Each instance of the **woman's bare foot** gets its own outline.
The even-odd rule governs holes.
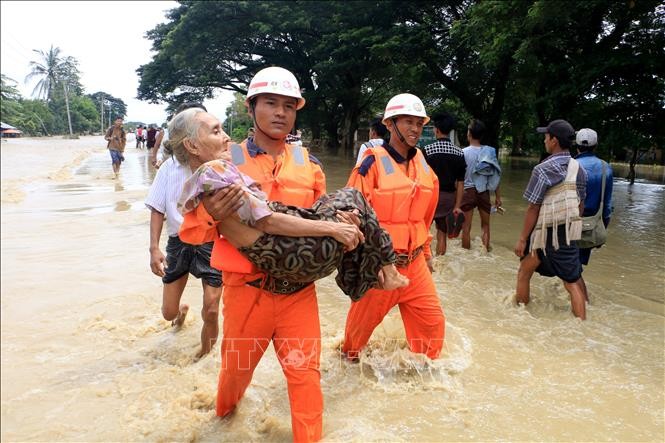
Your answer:
[[[179,308],[179,312],[177,316],[172,322],[172,326],[175,327],[180,327],[184,324],[189,307],[187,304],[181,304]]]
[[[409,285],[409,279],[398,272],[395,266],[391,264],[383,267],[380,272],[384,273],[383,274],[383,280],[382,289],[388,290],[392,290],[400,288]]]

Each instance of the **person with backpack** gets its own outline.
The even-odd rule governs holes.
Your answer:
[[[609,225],[612,211],[613,172],[611,166],[603,160],[597,157],[595,150],[597,146],[597,133],[593,129],[583,128],[576,133],[576,143],[579,153],[575,158],[587,173],[586,197],[584,203],[583,217],[600,217],[605,228]],[[580,262],[584,266],[588,265],[592,249],[601,247],[603,244],[594,244],[587,247],[583,236],[579,249]],[[586,293],[586,285],[582,277],[581,281]]]

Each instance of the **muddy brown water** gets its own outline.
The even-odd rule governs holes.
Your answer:
[[[446,346],[442,359],[432,363],[407,352],[399,314],[393,311],[376,331],[360,365],[346,364],[337,355],[349,302],[329,277],[317,283],[323,340],[322,383],[325,405],[323,439],[327,441],[664,441],[665,185],[640,179],[631,187],[622,179],[615,180],[614,211],[608,244],[595,252],[584,274],[592,297],[586,323],[573,319],[566,294],[560,281],[535,276],[532,283],[533,302],[524,309],[512,305],[518,259],[511,253],[526,207],[521,195],[529,175],[529,164],[506,165],[502,184],[505,215],[492,215],[492,253],[482,252],[478,226],[474,226],[472,250],[464,250],[453,240],[446,256],[435,260],[435,279],[447,319]],[[2,143],[2,198],[1,395],[2,441],[287,441],[291,440],[289,407],[284,378],[273,351],[269,351],[258,366],[252,383],[234,415],[221,421],[213,415],[220,350],[194,363],[202,320],[191,314],[183,330],[176,332],[160,317],[161,281],[150,273],[148,263],[148,212],[142,204],[153,176],[145,151],[135,150],[130,141],[120,178],[113,181],[108,154],[100,137],[84,137],[78,140],[22,139]],[[353,159],[316,153],[325,164],[329,191],[344,185]],[[191,278],[184,295],[196,314],[201,306],[200,283]]]

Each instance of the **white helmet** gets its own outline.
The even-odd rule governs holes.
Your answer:
[[[415,95],[407,93],[399,94],[391,98],[386,106],[382,123],[387,123],[385,122],[392,118],[401,115],[410,115],[424,118],[424,124],[427,124],[430,120],[426,113],[425,108],[421,100]]]
[[[245,102],[249,107],[249,102],[251,98],[260,94],[270,93],[295,98],[298,100],[296,109],[299,110],[305,105],[305,100],[301,94],[299,84],[294,75],[289,71],[280,67],[267,67],[256,73],[250,82]]]

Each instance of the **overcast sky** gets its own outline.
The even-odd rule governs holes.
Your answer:
[[[145,38],[146,32],[158,24],[166,21],[165,12],[177,6],[175,1],[86,1],[66,2],[4,1],[0,1],[0,33],[1,37],[0,68],[2,73],[16,81],[19,90],[25,98],[30,97],[37,80],[25,84],[24,79],[30,71],[29,62],[39,57],[32,49],[47,50],[52,46],[61,48],[61,54],[75,57],[79,62],[81,81],[86,93],[105,91],[127,103],[127,120],[148,123],[162,123],[166,120],[165,104],[150,104],[136,99],[139,80],[136,69],[152,60],[151,41]],[[204,102],[209,111],[221,120],[233,96],[229,91],[220,92],[217,98]]]

